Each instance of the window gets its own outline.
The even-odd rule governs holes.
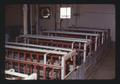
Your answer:
[[[63,19],[70,19],[71,17],[71,7],[61,7],[60,10],[60,18]]]

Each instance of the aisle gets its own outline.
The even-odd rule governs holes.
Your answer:
[[[95,73],[92,77],[92,79],[114,79],[115,77],[115,45],[111,45],[113,46],[108,50],[109,51],[105,53],[106,55],[106,56],[101,64]]]

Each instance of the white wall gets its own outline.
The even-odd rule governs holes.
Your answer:
[[[40,5],[39,7],[50,7],[52,14],[50,18],[51,19],[40,19],[40,21],[39,25],[40,25],[39,29],[42,28],[48,30],[54,30],[55,28],[55,7],[56,9],[56,19],[57,29],[62,29],[68,28],[70,26],[75,25],[73,26],[86,27],[94,27],[108,29],[108,28],[111,29],[111,36],[113,41],[115,41],[115,6],[111,4],[60,4],[62,5],[58,4],[57,5],[55,4],[48,4],[44,5]],[[72,14],[71,19],[66,19],[62,20],[62,22],[60,23],[60,11],[60,7],[71,7],[72,12],[71,12]],[[62,25],[61,26],[61,28],[60,28],[60,24]],[[77,17],[76,15],[77,13]]]
[[[113,41],[115,41],[115,7],[114,5],[102,4],[96,4],[98,5],[94,4],[88,4],[90,5],[86,4],[88,5],[81,5],[80,8],[80,18],[78,23],[80,23],[76,25],[80,26],[89,27],[95,27],[107,29],[107,28],[111,29],[111,36]]]
[[[51,15],[50,19],[38,19],[40,20],[39,25],[39,32],[41,31],[41,27],[43,29],[50,30],[54,30],[55,28],[55,11],[56,13],[56,21],[57,29],[60,29],[60,7],[63,6],[67,6],[71,7],[72,13],[71,19],[66,19],[62,20],[61,29],[64,29],[69,27],[70,26],[75,25],[73,26],[87,27],[91,27],[106,28],[110,28],[111,30],[111,36],[113,41],[115,41],[115,6],[111,4],[60,4],[62,5],[58,4],[57,5],[55,4],[43,4],[41,5],[40,3],[39,8],[42,7],[50,7],[51,11]],[[5,20],[6,26],[17,25],[18,25],[18,18],[19,20],[19,25],[22,25],[23,24],[22,11],[22,5],[7,5],[6,7],[5,16],[6,16]],[[33,16],[35,15],[33,12]],[[17,17],[18,15],[19,17],[19,18]],[[56,12],[55,10],[56,8]],[[76,15],[77,13],[77,17]],[[36,24],[35,22],[34,24]]]
[[[112,41],[115,41],[115,6],[111,4],[74,4],[68,5],[68,4],[66,5],[61,5],[64,6],[68,6],[72,7],[72,15],[71,19],[67,19],[62,21],[62,26],[61,28],[63,29],[73,25],[73,26],[84,27],[93,27],[105,29],[111,29],[111,37]],[[76,15],[77,13],[77,17]]]

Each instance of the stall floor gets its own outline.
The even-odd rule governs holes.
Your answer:
[[[99,66],[90,79],[98,79],[96,80],[101,79],[99,80],[104,79],[102,80],[106,79],[104,80],[108,79],[106,80],[111,79],[115,79],[115,44],[113,43],[112,42],[111,47],[107,50],[108,51],[104,53],[105,55],[104,59],[103,60]]]

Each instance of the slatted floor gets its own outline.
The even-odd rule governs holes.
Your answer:
[[[111,46],[111,48],[105,53],[104,54],[106,55],[103,61],[99,66],[97,70],[95,72],[90,79],[98,79],[96,80],[100,79],[104,79],[102,80],[107,79],[114,79],[115,77],[115,46],[114,42]]]

